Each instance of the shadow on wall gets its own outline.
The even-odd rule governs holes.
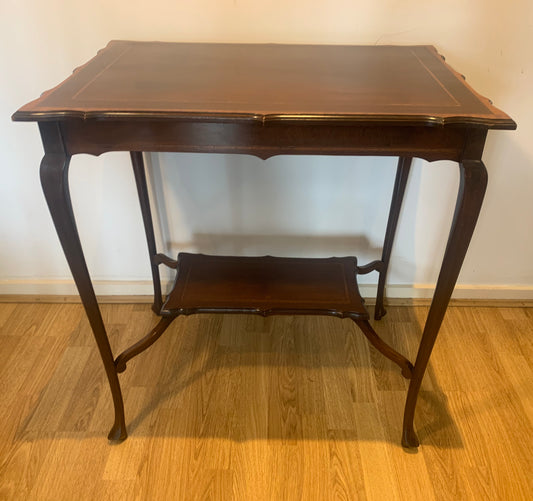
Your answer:
[[[202,252],[214,254],[247,255],[274,255],[292,257],[298,257],[304,255],[323,257],[334,256],[338,257],[349,256],[356,254],[381,256],[381,247],[373,247],[366,236],[346,235],[338,235],[318,236],[312,235],[248,234],[212,234],[200,233],[193,235],[192,241]],[[177,242],[172,242],[172,246],[183,248],[184,245]]]
[[[195,154],[150,154],[146,159],[150,188],[154,205],[154,219],[160,250],[173,257],[182,251],[222,255],[268,255],[302,257],[322,257],[356,255],[361,264],[380,259],[397,163],[397,158],[349,157],[279,156],[265,161],[246,155]],[[390,265],[396,281],[408,282],[415,272],[415,265],[403,255]],[[414,228],[409,224],[408,241],[413,241]],[[368,282],[374,282],[377,277],[369,277]],[[407,243],[408,252],[415,247]],[[405,231],[401,232],[405,244]]]

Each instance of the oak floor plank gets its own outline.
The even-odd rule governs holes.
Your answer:
[[[364,403],[358,403],[354,405],[357,423],[356,432],[357,443],[359,450],[363,473],[363,480],[367,499],[372,501],[381,499],[400,500],[399,480],[394,474],[394,466],[392,462],[390,447],[385,438],[385,433],[380,416],[375,405]]]
[[[361,457],[361,449],[357,441],[356,433],[352,430],[330,430],[326,443],[329,450],[329,489],[323,493],[322,499],[327,499],[330,497],[336,500],[343,500],[348,501],[354,499],[364,500],[369,499],[369,493],[366,487],[366,481],[362,458]],[[322,464],[325,464],[324,459],[322,459]]]
[[[402,418],[405,401],[405,391],[389,391],[380,393],[380,418],[384,427],[385,441],[387,445],[394,478],[399,479],[409,479],[409,481],[401,482],[398,487],[399,498],[403,500],[419,499],[420,493],[424,493],[424,499],[428,501],[435,499],[431,474],[427,466],[424,454],[406,453],[398,442],[398,437],[401,433]]]
[[[0,309],[0,333],[2,332],[1,330],[4,326],[7,321],[17,307],[17,303],[3,303],[1,308]]]
[[[43,392],[25,429],[27,431],[37,431],[42,430],[59,432],[57,431],[62,431],[60,425],[69,407],[71,400],[76,398],[75,389],[78,382],[89,357],[91,353],[90,349],[85,347],[67,347],[64,352],[57,366],[57,368]]]
[[[39,476],[41,470],[45,464],[45,459],[54,440],[54,434],[40,433],[39,435],[25,434],[12,440],[8,453],[2,453],[2,462],[0,468],[0,499],[5,500],[22,500],[31,499],[30,492],[37,487],[40,481]],[[55,489],[46,495],[51,497]],[[46,465],[47,473],[50,473],[50,468]],[[3,430],[2,437],[4,437],[5,430]],[[61,491],[63,491],[63,486],[61,486]]]
[[[50,325],[59,312],[58,308],[50,308],[50,306],[45,304],[33,304],[16,304],[15,308],[11,308],[12,305],[7,304],[2,304],[2,309],[9,307],[10,312],[3,324],[1,330],[2,335],[8,335],[25,336],[38,335],[43,336],[50,330]]]
[[[95,436],[91,439],[84,439],[80,433],[74,432],[61,432],[54,434],[48,445],[48,449],[42,463],[39,473],[27,499],[31,499],[51,501],[64,501],[76,499],[89,499],[95,487],[94,478],[102,478],[103,465],[108,454],[104,445]],[[90,455],[88,451],[95,451]]]

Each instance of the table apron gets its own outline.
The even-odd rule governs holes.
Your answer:
[[[79,120],[59,121],[65,149],[70,154],[85,153],[97,155],[110,151],[198,152],[250,154],[265,159],[272,156],[285,154],[334,155],[364,155],[417,157],[431,161],[438,160],[460,161],[465,158],[478,159],[483,149],[486,133],[486,129],[436,126],[428,127],[417,126],[349,125],[233,123],[155,121],[127,121]]]

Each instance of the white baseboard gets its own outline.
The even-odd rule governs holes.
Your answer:
[[[17,296],[21,295],[36,296],[76,296],[78,292],[72,279],[59,280],[55,279],[1,279],[0,284],[0,296]],[[457,284],[452,298],[459,299],[529,300],[533,300],[533,286],[515,285],[502,285],[484,284],[480,285],[466,284]],[[153,292],[151,280],[92,280],[97,296],[150,296]],[[399,298],[426,299],[432,297],[434,290],[434,284],[389,284],[386,289],[387,298]],[[376,284],[360,284],[361,296],[371,298],[376,296]],[[171,281],[162,281],[163,291],[171,289]]]
[[[78,291],[72,279],[5,279],[0,281],[0,295],[25,295],[42,296],[47,295],[66,296],[77,295]],[[119,295],[123,296],[128,295],[132,296],[153,294],[152,282],[148,280],[92,280],[96,295]],[[170,285],[163,283],[163,289]]]
[[[502,300],[533,300],[533,286],[515,285],[473,284],[457,284],[453,293],[452,298],[457,299],[478,299],[483,300],[487,299]],[[432,298],[435,288],[435,284],[391,284],[386,286],[386,294],[388,298],[401,298],[428,299]],[[361,284],[359,287],[362,297],[375,297],[377,286]]]

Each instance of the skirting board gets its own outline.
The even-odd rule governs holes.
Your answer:
[[[29,279],[5,279],[0,281],[0,302],[80,302],[73,280]],[[453,296],[454,303],[465,304],[469,303],[477,305],[481,302],[510,304],[515,302],[517,306],[533,306],[533,286],[513,285],[485,285],[457,284]],[[151,302],[152,288],[151,280],[126,281],[113,280],[92,280],[97,295],[102,302],[120,303],[135,302]],[[428,304],[433,295],[434,289],[434,284],[391,284],[386,287],[386,294],[389,304]],[[376,294],[376,284],[360,284],[360,291],[362,296],[369,299],[367,304],[372,304]],[[162,288],[167,291],[171,288],[171,281],[163,281]]]

